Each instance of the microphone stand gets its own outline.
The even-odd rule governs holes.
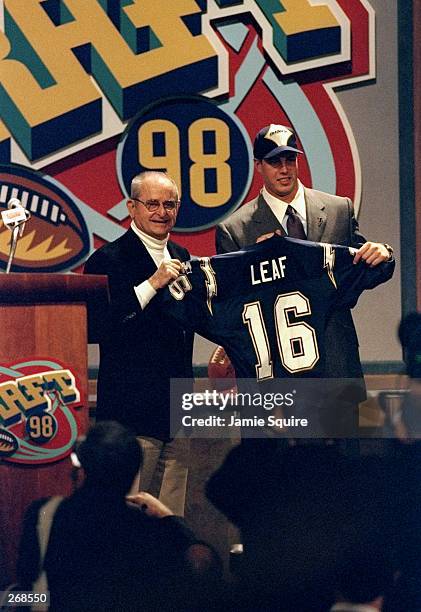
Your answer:
[[[15,253],[17,245],[18,238],[22,236],[25,226],[26,222],[31,216],[30,212],[24,209],[26,218],[19,221],[14,221],[13,224],[6,224],[7,228],[12,230],[12,238],[10,247],[8,260],[6,270],[6,274],[10,273],[12,263]]]
[[[10,271],[12,263],[15,253],[17,245],[18,238],[20,227],[21,226],[17,225],[12,229],[12,238],[7,265],[6,270],[6,274],[10,273]]]

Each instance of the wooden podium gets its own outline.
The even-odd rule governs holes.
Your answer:
[[[75,401],[73,407],[63,406],[73,425],[72,437],[86,433],[89,422],[88,405],[87,346],[88,337],[87,320],[88,306],[93,314],[96,307],[108,299],[106,276],[70,274],[14,273],[0,275],[0,501],[0,546],[6,560],[6,569],[10,578],[14,579],[14,570],[23,514],[30,502],[38,498],[51,495],[68,495],[72,490],[70,453],[64,442],[62,458],[58,449],[53,449],[47,459],[33,460],[37,453],[37,431],[29,429],[31,437],[28,444],[26,428],[32,421],[38,426],[40,417],[30,420],[30,414],[37,414],[36,396],[40,383],[33,383],[30,375],[37,370],[46,371],[60,367],[74,375],[79,401]],[[17,455],[7,456],[8,440],[10,430],[24,450]],[[55,418],[57,430],[52,437],[52,444],[60,438],[59,421]],[[41,433],[39,453],[48,455]],[[23,455],[29,453],[28,461],[13,462],[14,457]],[[28,385],[18,381],[29,374]],[[60,384],[52,381],[51,386],[60,390]],[[70,444],[69,435],[65,440]],[[42,392],[38,391],[42,400]]]

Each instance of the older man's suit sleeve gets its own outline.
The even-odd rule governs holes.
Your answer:
[[[136,316],[142,312],[133,289],[129,286],[127,277],[122,268],[120,261],[112,256],[109,252],[102,250],[98,250],[86,261],[84,269],[84,274],[94,274],[107,275],[110,295],[110,301],[108,309],[96,308],[95,312],[91,312],[89,320],[90,328],[90,335],[100,340],[109,333],[110,324],[114,327],[119,327],[127,323]]]
[[[118,326],[128,324],[137,318],[142,318],[143,314],[134,287],[152,276],[156,271],[156,265],[144,246],[131,229],[116,241],[110,243],[94,252],[85,263],[84,273],[108,275],[108,279],[110,298],[110,307],[107,313],[108,322]],[[189,251],[181,246],[169,241],[168,246],[171,256],[184,261],[190,259]],[[102,318],[103,312],[97,312],[97,317]]]

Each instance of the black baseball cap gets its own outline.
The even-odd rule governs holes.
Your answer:
[[[253,150],[254,158],[258,160],[269,159],[286,152],[302,153],[302,151],[297,148],[296,137],[295,133],[292,128],[285,126],[272,124],[261,129],[256,136],[254,141]]]

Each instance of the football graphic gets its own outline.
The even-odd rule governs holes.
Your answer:
[[[10,432],[4,429],[0,429],[0,457],[8,457],[15,453],[19,446],[17,438]]]
[[[90,238],[87,226],[80,212],[68,191],[47,176],[22,166],[11,164],[9,165],[0,165],[0,212],[7,208],[7,204],[11,198],[17,198],[32,215],[27,223],[23,235],[19,240],[12,266],[12,272],[23,271],[53,272],[69,270],[83,260],[89,251]],[[10,246],[11,233],[0,220],[0,268],[6,269]]]

